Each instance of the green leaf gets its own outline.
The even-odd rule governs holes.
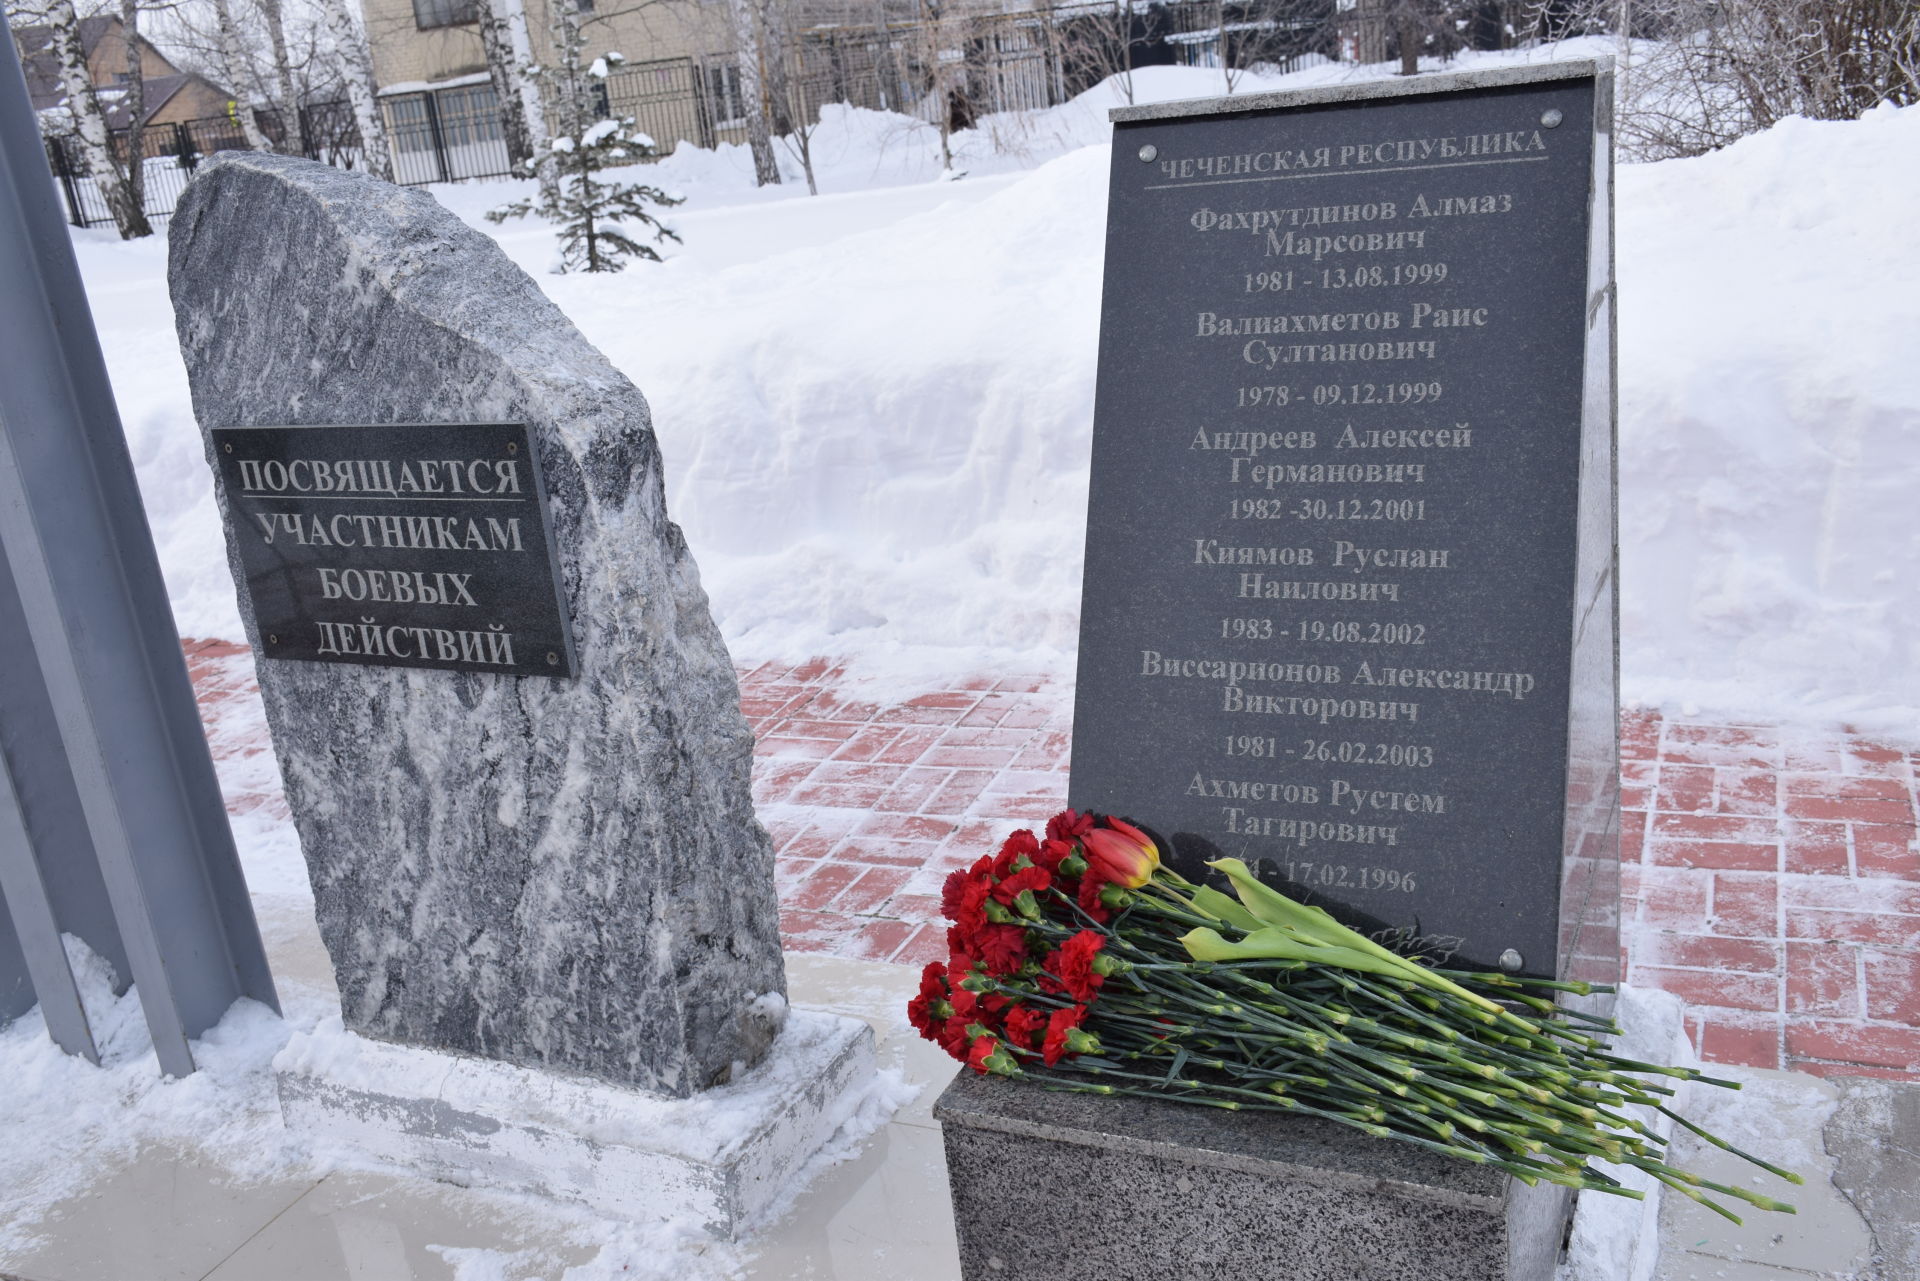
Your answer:
[[[1210,887],[1203,886],[1197,888],[1191,896],[1192,905],[1203,914],[1212,917],[1249,933],[1261,929],[1263,922],[1233,898]]]
[[[1280,929],[1290,931],[1326,945],[1362,952],[1380,963],[1374,967],[1346,966],[1411,980],[1432,989],[1450,992],[1502,1018],[1515,1019],[1495,1002],[1476,994],[1340,924],[1323,910],[1300,904],[1262,883],[1241,859],[1227,858],[1208,863],[1229,877],[1245,906],[1254,915]]]
[[[1189,932],[1180,940],[1190,955],[1201,961],[1228,961],[1262,959],[1297,959],[1325,966],[1399,976],[1401,969],[1354,949],[1319,945],[1278,929],[1262,928],[1237,941],[1229,941],[1213,929],[1202,927]]]

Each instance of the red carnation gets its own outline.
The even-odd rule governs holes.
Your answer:
[[[943,884],[941,899],[941,910],[943,918],[953,921],[958,921],[960,906],[970,875],[966,870],[955,870],[948,875]]]
[[[960,889],[956,909],[952,917],[959,929],[968,933],[976,932],[987,925],[985,906],[992,892],[993,883],[985,874],[970,877]]]
[[[1022,857],[1030,859],[1039,851],[1039,844],[1032,832],[1024,829],[1015,831],[1006,838],[992,864],[993,875],[1002,879],[1014,873],[1014,864]]]
[[[1070,841],[1050,838],[1041,843],[1038,852],[1033,856],[1036,865],[1056,874],[1061,863],[1074,853],[1075,845]]]
[[[936,1038],[942,1049],[954,1058],[964,1060],[970,1039],[966,1031],[969,1020],[957,1015],[944,1022],[938,1030]]]
[[[1055,1010],[1048,1021],[1043,1046],[1044,1061],[1049,1066],[1055,1066],[1069,1051],[1067,1040],[1069,1032],[1079,1027],[1088,1013],[1087,1008],[1083,1005]]]
[[[937,961],[928,964],[923,970],[919,994],[908,1004],[908,1020],[925,1039],[934,1040],[941,1021],[935,1014],[935,1005],[948,999],[948,988],[945,965]]]
[[[1025,965],[1028,958],[1025,930],[1016,925],[987,925],[976,937],[980,950],[980,958],[988,973],[995,976],[1003,976],[1015,973]]]
[[[1067,809],[1049,820],[1046,827],[1046,836],[1050,840],[1072,843],[1085,835],[1094,825],[1094,815]]]
[[[1031,866],[1006,877],[992,890],[992,897],[1003,904],[1012,907],[1021,892],[1030,890],[1037,894],[1045,892],[1051,885],[1052,877],[1048,871],[1038,866]]]
[[[1075,899],[1081,910],[1097,923],[1104,923],[1110,919],[1111,913],[1101,901],[1100,894],[1106,883],[1091,865],[1080,881]]]
[[[1000,1049],[997,1038],[989,1035],[974,1038],[965,1060],[968,1067],[983,1075],[990,1072],[986,1062]]]
[[[1105,980],[1093,970],[1094,959],[1104,946],[1105,936],[1098,931],[1082,930],[1046,958],[1045,969],[1058,980],[1061,986],[1074,1000],[1084,1003],[1092,1000]]]
[[[1008,1011],[1005,1020],[1005,1029],[1007,1040],[1020,1049],[1027,1050],[1035,1049],[1039,1038],[1047,1026],[1048,1018],[1045,1013],[1021,1004]]]

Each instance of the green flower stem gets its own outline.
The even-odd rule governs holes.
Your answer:
[[[1767,1162],[1740,1149],[1712,1134],[1663,1105],[1657,1105],[1659,1111],[1692,1133],[1713,1145],[1791,1183],[1798,1185],[1805,1183],[1802,1176]]]

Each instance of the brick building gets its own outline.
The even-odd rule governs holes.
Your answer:
[[[231,113],[234,96],[198,73],[181,71],[145,39],[136,36],[143,84],[143,124],[157,125],[227,116]],[[80,20],[80,32],[90,76],[111,130],[131,124],[125,91],[129,79],[125,30],[118,17],[97,16]],[[52,48],[52,31],[42,25],[12,29],[35,111],[57,108],[64,103],[58,59]]]

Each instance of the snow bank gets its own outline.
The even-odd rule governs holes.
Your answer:
[[[501,243],[651,399],[667,463],[670,501],[696,552],[723,631],[741,660],[840,656],[861,673],[898,679],[1008,666],[1071,677],[1077,620],[1105,194],[1105,111],[1120,98],[1111,82],[1047,113],[988,119],[953,143],[964,181],[942,183],[934,131],[911,117],[838,107],[813,135],[820,198],[796,184],[755,190],[744,148],[682,149],[646,176],[689,197],[669,218],[687,239],[666,262],[610,277],[549,276],[553,237],[537,224],[495,229],[478,215],[522,189],[510,182],[435,189],[438,196]],[[1920,531],[1901,517],[1920,472],[1920,277],[1900,218],[1920,202],[1920,111],[1884,109],[1854,124],[1791,122],[1711,156],[1620,169],[1622,663],[1629,700],[1910,735],[1919,707]],[[182,632],[237,637],[233,597],[159,277],[162,248],[76,234]],[[1135,101],[1217,94],[1219,72],[1156,67],[1134,73]],[[1354,69],[1328,64],[1285,77],[1246,76],[1242,92],[1351,79]],[[1595,41],[1550,50],[1475,56],[1456,66],[1608,51]]]
[[[1920,265],[1911,236],[1911,212],[1920,201],[1920,110],[1883,108],[1852,124],[1791,120],[1713,155],[1621,169],[1619,191],[1623,669],[1630,698],[1790,716],[1850,720],[1864,727],[1911,736],[1920,689],[1920,529],[1911,516],[1920,480]]]

